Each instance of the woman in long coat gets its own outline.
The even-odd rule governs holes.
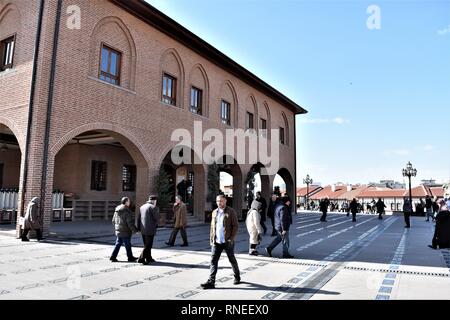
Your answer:
[[[29,241],[27,236],[30,230],[36,230],[37,239],[38,241],[42,240],[42,230],[41,232],[42,224],[41,219],[39,211],[39,206],[40,200],[38,197],[34,197],[30,202],[27,207],[26,213],[24,219],[21,229],[23,230],[22,237],[21,236],[22,241]]]
[[[256,200],[254,200],[249,211],[247,215],[246,222],[247,229],[250,237],[249,241],[250,245],[249,255],[258,255],[257,248],[256,250],[257,245],[261,242],[263,232],[264,232],[260,222],[261,216],[259,212],[262,206],[262,203]]]

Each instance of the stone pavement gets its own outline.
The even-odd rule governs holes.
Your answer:
[[[126,262],[112,263],[108,260],[113,248],[114,239],[109,222],[98,223],[98,233],[94,232],[89,222],[59,227],[61,231],[58,235],[39,243],[34,240],[28,243],[23,243],[4,232],[0,233],[0,299],[170,299],[185,300],[190,299],[213,300],[347,299],[383,300],[392,299],[450,299],[450,250],[432,250],[426,246],[431,242],[434,226],[421,217],[412,217],[412,229],[404,229],[403,216],[387,216],[381,223],[375,215],[359,215],[355,224],[344,214],[330,214],[327,223],[319,223],[319,213],[302,213],[294,216],[294,223],[291,230],[291,253],[297,258],[290,260],[278,259],[281,255],[281,245],[274,250],[272,259],[263,255],[256,257],[248,256],[248,237],[245,226],[242,222],[236,244],[237,259],[242,273],[242,284],[234,286],[231,267],[224,253],[220,262],[215,290],[202,290],[198,285],[208,279],[210,254],[208,225],[195,226],[188,229],[189,247],[180,247],[181,239],[177,239],[178,246],[170,248],[163,243],[168,240],[171,229],[159,229],[155,241],[153,255],[157,262],[147,266]],[[142,243],[139,235],[134,235],[133,241],[135,257],[140,254]],[[269,244],[272,238],[266,235],[259,251]],[[118,260],[126,261],[125,251],[122,247]]]

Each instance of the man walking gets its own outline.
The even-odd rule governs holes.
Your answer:
[[[385,211],[386,206],[384,202],[383,202],[380,197],[375,205],[377,210],[377,212],[379,215],[379,220],[382,220],[383,218],[382,216]]]
[[[293,258],[295,257],[289,254],[289,233],[290,225],[292,225],[292,214],[289,209],[290,201],[288,197],[283,197],[281,201],[278,204],[275,209],[275,228],[277,232],[277,236],[273,241],[266,249],[267,254],[272,258],[272,252],[275,247],[279,245],[281,241],[283,245],[283,258]]]
[[[326,218],[327,216],[328,208],[330,204],[329,198],[328,197],[326,198],[321,200],[319,204],[320,208],[320,211],[323,213],[320,219],[321,222],[327,222]]]
[[[352,202],[350,204],[349,209],[352,214],[352,222],[356,222],[356,216],[358,211],[359,205],[360,205],[356,199],[357,198],[353,198]]]
[[[174,214],[175,218],[175,224],[169,240],[166,244],[170,246],[174,246],[174,245],[178,232],[180,230],[183,241],[182,247],[187,247],[188,243],[186,231],[185,229],[187,225],[186,212],[186,205],[184,204],[180,195],[176,195],[175,202],[173,209]]]
[[[265,199],[261,196],[261,192],[258,191],[256,194],[256,201],[260,202],[261,204],[260,214],[261,218],[260,222],[262,229],[263,227],[264,235],[265,235],[267,231],[267,228],[265,224],[266,218],[267,203]]]
[[[135,262],[138,258],[134,257],[132,253],[131,242],[131,238],[132,234],[138,232],[133,219],[133,214],[129,208],[131,203],[129,197],[125,197],[121,199],[121,204],[116,207],[114,215],[112,221],[115,227],[115,233],[117,237],[114,250],[110,258],[111,262],[118,262],[117,256],[122,245],[124,243],[127,252],[128,262]]]
[[[405,225],[406,224],[405,228],[410,228],[410,215],[412,214],[413,210],[412,205],[407,197],[404,200],[403,210],[404,214]]]
[[[278,203],[278,198],[277,194],[273,193],[271,196],[271,197],[268,208],[268,212],[267,214],[270,219],[271,219],[272,225],[272,232],[271,237],[276,236],[275,223],[275,208]]]
[[[155,195],[151,195],[146,203],[140,207],[137,219],[137,228],[141,233],[144,245],[144,248],[139,258],[138,262],[146,265],[150,263],[156,261],[152,258],[151,251],[152,247],[157,228],[158,223],[160,218],[159,209],[156,205],[157,203],[157,198]]]
[[[27,207],[26,212],[23,223],[21,227],[23,231],[21,238],[22,241],[29,241],[28,237],[27,237],[30,230],[35,230],[36,232],[37,240],[40,241],[43,239],[42,234],[42,223],[39,208],[40,198],[34,197],[29,203]]]
[[[210,242],[212,249],[212,253],[209,278],[207,282],[200,285],[204,289],[215,289],[215,284],[216,276],[218,269],[218,263],[221,255],[224,249],[232,266],[234,274],[234,282],[235,286],[241,282],[240,273],[237,261],[235,257],[234,250],[235,239],[238,231],[238,219],[234,210],[226,205],[226,199],[224,195],[218,195],[216,198],[216,203],[218,207],[212,213],[210,232]]]

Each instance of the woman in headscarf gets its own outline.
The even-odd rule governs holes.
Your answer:
[[[264,232],[260,222],[261,216],[259,212],[262,206],[262,203],[256,200],[254,200],[251,205],[251,208],[247,214],[246,223],[247,228],[250,238],[249,240],[250,244],[249,254],[257,256],[258,254],[256,247],[261,241],[263,232]]]
[[[38,197],[34,197],[29,203],[27,207],[23,223],[21,227],[23,231],[21,239],[24,241],[29,241],[27,236],[30,230],[36,230],[37,239],[38,241],[42,240],[42,233],[41,229],[42,227],[42,223],[39,210],[39,206],[40,200]]]

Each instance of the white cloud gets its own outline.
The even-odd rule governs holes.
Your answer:
[[[450,33],[450,24],[449,26],[441,30],[438,30],[437,33],[439,35],[445,35]]]
[[[426,145],[423,150],[426,151],[430,151],[434,149],[434,146],[432,145]]]
[[[323,124],[332,123],[340,125],[346,124],[350,122],[350,120],[342,118],[343,117],[336,117],[332,119],[312,119],[304,118],[300,120],[300,123],[307,124]]]

